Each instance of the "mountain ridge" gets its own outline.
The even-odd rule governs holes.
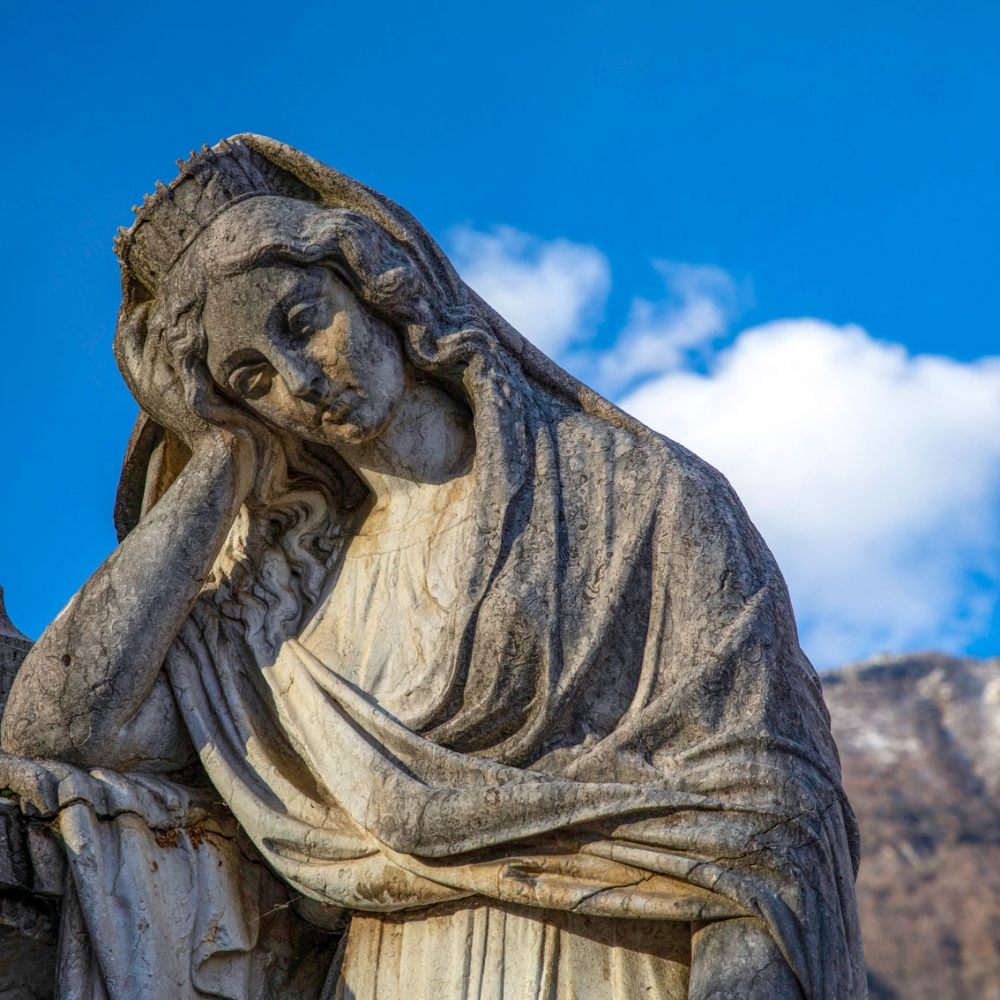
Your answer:
[[[821,677],[843,766],[844,784],[861,827],[862,861],[856,886],[873,1000],[993,1000],[1000,997],[1000,659],[978,660],[932,652],[878,657],[831,671]]]

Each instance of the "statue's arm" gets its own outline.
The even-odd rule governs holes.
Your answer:
[[[168,715],[179,728],[172,696],[160,672],[165,656],[189,613],[246,494],[254,460],[242,438],[217,430],[203,435],[194,443],[192,457],[168,491],[79,591],[33,647],[15,679],[0,728],[4,751],[63,761],[85,767],[131,766],[145,718],[163,728]]]
[[[688,1000],[804,1000],[798,981],[764,924],[754,918],[738,918],[707,923],[695,929],[692,939],[692,960]]]

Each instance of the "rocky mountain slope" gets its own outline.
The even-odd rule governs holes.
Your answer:
[[[861,826],[863,856],[858,882],[858,895],[873,1000],[992,1000],[1000,999],[1000,660],[978,661],[926,654],[880,658],[824,675],[824,689],[844,767],[844,781]]]
[[[3,587],[0,585],[0,706],[5,705],[14,677],[21,662],[32,645],[32,641],[22,634],[10,621],[5,608]]]

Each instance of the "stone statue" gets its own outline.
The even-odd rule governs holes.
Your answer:
[[[774,561],[724,478],[682,447],[655,434],[561,371],[464,284],[440,249],[410,214],[386,198],[286,145],[248,133],[193,154],[174,181],[147,198],[116,243],[124,281],[115,356],[142,410],[127,451],[115,514],[121,543],[31,649],[15,680],[1,726],[7,782],[37,814],[51,817],[68,855],[57,992],[68,998],[319,997],[367,1000],[782,998],[849,1000],[867,995],[853,890],[858,845],[817,676],[800,650],[786,588]]]

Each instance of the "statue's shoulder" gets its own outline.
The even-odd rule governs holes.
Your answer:
[[[616,506],[641,520],[655,516],[662,537],[701,539],[702,543],[744,553],[753,560],[770,562],[770,555],[737,494],[723,473],[680,443],[651,429],[609,404],[598,408],[581,408],[563,422],[562,439],[574,455],[586,454],[591,473],[611,486],[604,496],[614,496]]]
[[[619,474],[633,470],[651,483],[655,481],[663,491],[691,498],[712,496],[719,504],[727,505],[740,502],[725,476],[713,466],[682,444],[649,428],[623,411],[603,401],[600,407],[581,408],[563,416],[560,435],[572,451],[587,451],[602,462],[614,466]]]

